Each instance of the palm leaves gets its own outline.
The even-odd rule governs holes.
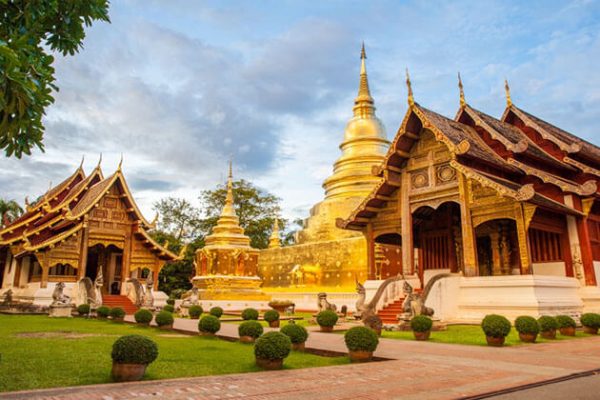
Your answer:
[[[17,202],[13,200],[5,200],[0,198],[0,227],[4,227],[7,224],[13,221],[23,214],[23,210]]]

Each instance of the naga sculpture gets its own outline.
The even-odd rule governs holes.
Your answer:
[[[132,302],[132,303],[138,307],[141,307],[143,302],[144,290],[143,286],[137,278],[130,278],[125,282],[127,283],[126,290],[126,295]]]
[[[153,289],[153,278],[152,271],[150,271],[146,279],[144,295],[143,300],[143,306],[147,308],[152,308],[154,304]]]
[[[91,308],[94,309],[102,305],[102,294],[101,290],[103,286],[104,282],[103,278],[102,269],[99,265],[98,270],[96,278],[93,283],[89,277],[82,278],[78,283],[78,294],[79,304],[90,304]]]
[[[402,304],[402,309],[406,316],[411,318],[417,315],[422,315],[431,316],[434,314],[434,310],[426,306],[425,305],[425,292],[423,292],[423,295],[415,293],[412,286],[405,280],[403,287],[405,298]]]
[[[52,295],[53,300],[54,301],[50,304],[54,306],[59,305],[67,305],[71,303],[71,297],[63,293],[64,292],[65,284],[64,282],[58,282],[56,285]]]
[[[322,292],[318,294],[318,304],[317,302],[319,312],[327,310],[330,310],[335,312],[337,311],[337,307],[334,303],[329,303],[327,299],[327,294],[323,292]]]
[[[199,304],[199,289],[196,287],[191,287],[193,288],[182,296],[182,300],[181,307],[188,307]]]

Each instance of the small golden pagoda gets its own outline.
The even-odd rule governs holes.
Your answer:
[[[268,300],[269,296],[260,291],[262,280],[257,276],[258,250],[250,247],[250,238],[244,234],[244,230],[239,224],[239,219],[235,212],[233,198],[232,167],[230,162],[227,186],[226,201],[217,224],[205,240],[206,246],[196,252],[196,276],[191,280],[195,287],[199,288],[201,299],[221,299]]]

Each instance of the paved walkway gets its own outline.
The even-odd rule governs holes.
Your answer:
[[[600,337],[589,338],[515,347],[495,348],[382,339],[375,355],[390,360],[365,364],[239,374],[117,384],[110,384],[15,393],[0,395],[0,399],[65,399],[116,400],[148,398],[172,400],[208,399],[212,400],[237,398],[258,399],[456,399],[567,376],[600,368]],[[346,352],[342,335],[312,332],[306,346],[317,349]],[[175,329],[197,331],[197,320],[176,319]],[[222,324],[221,336],[237,337],[237,324]]]

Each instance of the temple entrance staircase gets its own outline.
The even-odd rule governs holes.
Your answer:
[[[110,308],[119,307],[123,308],[127,314],[134,314],[139,309],[131,301],[127,296],[121,295],[103,295],[102,300],[103,298],[103,305],[110,307]]]
[[[398,315],[402,313],[402,304],[406,297],[402,297],[390,303],[377,312],[377,314],[381,319],[383,324],[398,324]],[[422,289],[415,289],[415,293],[420,293]]]

